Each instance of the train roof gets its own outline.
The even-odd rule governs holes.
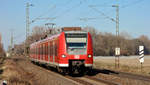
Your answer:
[[[62,33],[64,33],[62,32],[51,36],[49,36],[46,38],[38,41],[31,44],[30,46],[37,45],[35,44],[41,43],[45,41],[50,40],[56,37],[57,37]],[[87,33],[89,32],[81,31],[64,31],[65,34],[66,33]]]
[[[88,32],[82,31],[67,31],[64,33],[86,33]]]
[[[50,40],[54,38],[59,36],[61,33],[57,34],[56,34],[48,37],[42,40],[40,40],[31,44],[30,46],[37,45],[35,44],[41,43],[45,41]]]

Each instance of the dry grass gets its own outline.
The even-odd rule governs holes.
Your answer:
[[[144,61],[142,72],[141,69],[141,65],[138,59],[138,57],[120,57],[120,66],[119,70],[118,68],[115,68],[115,57],[99,57],[94,59],[95,63],[96,64],[94,64],[96,68],[105,69],[107,69],[119,71],[132,73],[137,74],[143,75],[150,76],[150,57],[145,57],[145,63]],[[150,85],[149,82],[140,80],[133,79],[127,78],[124,77],[124,78],[118,76],[110,75],[102,74],[100,75],[96,75],[100,77],[102,77],[103,76],[109,79],[114,81],[122,83],[120,84],[122,85]]]
[[[2,80],[6,80],[8,83],[8,85],[31,85],[32,83],[29,79],[31,78],[28,78],[32,76],[32,73],[26,72],[23,68],[18,66],[16,62],[13,62],[15,61],[11,59],[7,59],[6,61],[5,59],[3,66],[2,65],[3,72],[1,78],[2,76]]]
[[[95,67],[98,68],[102,68],[116,70],[127,72],[135,73],[144,75],[148,75],[149,77],[150,73],[150,64],[149,60],[150,62],[150,57],[147,56],[146,58],[145,56],[145,60],[143,64],[143,68],[141,72],[141,65],[138,59],[138,57],[120,57],[120,68],[118,69],[115,68],[115,58],[113,57],[99,57],[94,59],[95,63]]]
[[[67,84],[71,85],[75,85],[74,83],[65,79],[63,78],[65,77],[58,76],[53,72],[49,71],[49,69],[43,68],[39,66],[32,64],[28,58],[18,56],[18,57],[16,56],[14,57],[9,58],[11,59],[6,59],[4,62],[3,66],[2,67],[3,70],[2,77],[0,80],[1,83],[2,80],[6,80],[8,83],[8,85],[69,85]]]

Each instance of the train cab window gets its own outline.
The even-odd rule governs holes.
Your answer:
[[[68,48],[86,48],[86,43],[78,43],[72,42],[74,43],[67,43]]]

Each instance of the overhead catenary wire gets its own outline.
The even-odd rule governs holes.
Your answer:
[[[46,19],[44,20],[52,19],[56,19],[54,17],[52,18],[41,18],[44,16],[50,12],[51,12],[51,10],[56,8],[56,5],[52,5],[54,6],[52,7],[47,11],[44,13],[43,13],[37,17],[31,20],[30,23],[30,24],[38,20],[43,20]]]
[[[75,5],[70,8],[66,10],[62,13],[61,14],[56,16],[56,18],[58,18],[63,17],[63,16],[71,11],[72,11],[72,9],[79,7],[83,4],[83,1],[80,1],[79,4]]]
[[[63,3],[63,8],[66,7],[68,6],[66,5],[68,5],[74,0],[68,0],[64,5]],[[52,13],[53,15],[57,15],[58,11],[56,13]],[[60,8],[59,10],[61,10]]]
[[[74,0],[68,0],[65,4],[64,6],[66,6],[72,2]],[[57,11],[52,13],[48,16],[50,16],[55,15],[59,12]],[[44,21],[44,22],[48,21],[48,19]],[[56,16],[55,19],[57,18]],[[61,10],[60,8],[59,10]]]
[[[102,15],[107,19],[111,20],[111,21],[115,22],[117,21],[113,18],[106,15],[106,14],[99,10],[94,7],[92,7],[88,6],[91,8]]]
[[[113,1],[113,0],[110,1],[112,2],[108,1],[110,2],[106,2],[102,4],[92,5],[88,5],[88,7],[99,13],[107,19],[112,20],[110,21],[116,22],[116,20],[114,18],[110,17],[103,12],[102,13],[102,9],[101,11],[96,8],[97,7],[110,7],[111,9],[112,5],[110,3],[114,2]],[[109,14],[111,13],[106,13]]]
[[[111,4],[109,4],[113,2],[113,0],[111,0],[111,1],[103,3],[104,4],[101,4],[89,5],[91,7],[111,7]]]
[[[48,10],[37,17],[31,20],[30,23],[30,24],[36,21],[37,20],[39,20],[44,19],[44,18],[40,18],[44,16],[56,8],[56,5],[52,5],[54,6],[51,6]],[[48,18],[45,18],[47,21]],[[50,4],[48,6],[52,4],[50,2]],[[51,18],[49,18],[49,19],[50,19]],[[53,17],[53,19],[54,19],[54,18]]]
[[[109,1],[108,3],[108,1],[103,3],[103,4],[92,5],[88,5],[88,7],[93,9],[95,7],[111,7],[113,6],[109,4],[113,2],[113,0],[110,1],[112,2]],[[80,21],[86,21],[99,19],[101,17],[86,17],[82,18],[79,18]],[[105,15],[105,18],[108,18],[112,20],[112,21],[116,21],[114,19],[108,16],[102,12],[101,12],[95,8],[94,10],[98,12],[100,12],[100,15],[101,13],[104,17]]]
[[[121,8],[124,8],[135,5],[142,2],[143,1],[145,0],[137,0],[135,1],[134,1],[125,5],[121,6]]]
[[[105,3],[102,5],[89,5],[90,9],[91,8],[95,11],[99,13],[105,17],[105,18],[110,20],[114,22],[115,22],[117,21],[113,18],[108,16],[103,12],[97,9],[96,7],[112,7],[112,5],[109,6],[107,2],[107,4]],[[119,8],[124,8],[135,5],[142,2],[143,1],[145,0],[137,0],[135,1],[134,1],[125,5],[124,5]],[[85,21],[92,20],[94,19],[83,18],[85,19],[81,19],[79,20]]]
[[[30,23],[32,23],[32,22],[37,20],[49,13],[50,11],[51,10],[56,8],[56,5],[53,6],[53,7],[49,9],[46,13],[44,13],[33,19]]]
[[[93,20],[100,19],[100,17],[82,17],[84,18],[79,18],[80,21],[85,21],[86,22],[90,20]]]

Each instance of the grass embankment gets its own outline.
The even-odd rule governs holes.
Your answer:
[[[150,76],[150,58],[148,57],[146,57],[144,62],[143,65],[142,72],[141,69],[141,65],[137,57],[120,57],[120,64],[119,68],[115,68],[115,58],[111,57],[107,58],[109,57],[100,57],[98,58],[97,58],[93,61],[95,61],[95,64],[94,64],[96,68],[105,69],[115,70],[125,72],[129,72],[131,73],[143,75]]]
[[[31,73],[28,72],[23,69],[24,68],[26,67],[21,67],[15,62],[18,60],[10,58],[6,58],[1,66],[2,74],[1,72],[0,78],[1,82],[5,80],[6,82],[7,80],[7,84],[10,85],[31,85],[32,84],[31,80],[28,79],[30,79],[29,76],[31,76]]]

